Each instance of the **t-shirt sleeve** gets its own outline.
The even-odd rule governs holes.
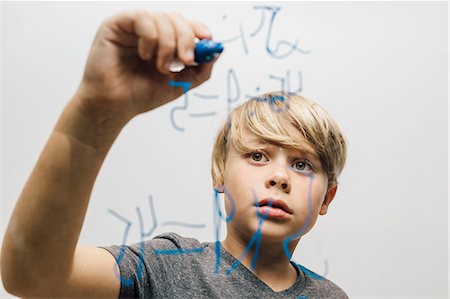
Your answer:
[[[167,281],[167,277],[168,273],[173,273],[178,263],[181,263],[182,256],[176,253],[182,250],[195,250],[200,244],[196,239],[185,238],[173,233],[168,233],[157,236],[153,239],[129,245],[101,247],[111,253],[116,260],[117,266],[113,269],[121,283],[119,298],[149,298],[156,297]]]

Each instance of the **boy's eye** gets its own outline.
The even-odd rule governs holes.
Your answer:
[[[259,162],[264,158],[264,155],[262,153],[258,152],[252,152],[250,156],[252,160]]]
[[[294,164],[293,166],[295,170],[302,171],[311,171],[312,169],[312,167],[305,161],[299,161],[295,163]]]

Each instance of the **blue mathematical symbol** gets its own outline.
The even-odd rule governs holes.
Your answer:
[[[180,110],[186,110],[188,106],[188,92],[191,86],[191,82],[175,81],[173,80],[168,82],[169,86],[180,87],[184,88],[183,89],[183,96],[184,98],[183,105],[179,107],[175,107],[171,109],[170,115],[172,124],[176,130],[180,131],[184,131],[184,128],[181,127],[176,124],[175,121],[174,117],[175,111]]]
[[[248,50],[247,42],[245,37],[244,28],[241,21],[238,25],[239,33],[235,36],[231,37],[220,40],[221,43],[224,44],[230,43],[235,41],[239,39],[241,39],[243,48],[244,49],[244,53],[248,55],[249,51]],[[226,15],[225,16],[224,14],[223,19],[226,19]]]
[[[191,86],[191,82],[175,81],[169,81],[169,86],[179,87],[183,87],[183,94],[184,100],[182,105],[172,108],[170,114],[171,122],[174,128],[179,131],[183,132],[185,129],[177,124],[175,120],[175,112],[178,110],[187,110],[189,105],[188,92]],[[240,99],[240,94],[239,83],[234,70],[230,69],[227,76],[227,97],[228,109],[231,110],[231,103],[235,102]],[[214,110],[213,112],[199,113],[189,113],[189,116],[196,117],[214,116],[217,114]],[[198,93],[194,93],[201,98],[212,99],[217,99],[219,95],[203,95]],[[230,90],[235,86],[235,92],[234,96],[232,95],[233,91]]]
[[[243,252],[239,258],[230,268],[226,270],[227,275],[230,275],[234,269],[236,269],[240,265],[242,261],[249,252],[255,242],[255,249],[253,253],[253,256],[251,265],[251,269],[254,270],[256,265],[257,259],[261,245],[262,233],[261,228],[264,221],[268,218],[268,214],[262,215],[257,208],[256,213],[258,221],[258,225],[257,230],[253,234],[249,242]],[[253,189],[253,197],[254,205],[256,206],[258,202],[258,199]],[[269,202],[268,205],[270,207],[272,206],[272,202]]]
[[[285,58],[296,52],[303,54],[308,54],[312,51],[300,48],[299,43],[299,37],[293,42],[283,40],[279,40],[273,44],[274,35],[273,32],[277,17],[283,7],[279,6],[256,5],[258,6],[253,6],[253,10],[261,12],[260,20],[255,30],[250,33],[249,37],[252,38],[258,35],[263,29],[266,22],[266,12],[269,12],[270,17],[265,38],[265,49],[270,57],[280,59]],[[241,21],[238,24],[238,35],[220,40],[220,42],[224,44],[234,42],[240,39],[242,42],[243,49],[245,54],[249,55],[245,31]]]
[[[298,76],[298,86],[295,90],[291,90],[291,75],[290,70],[286,70],[286,76],[282,76],[270,75],[269,77],[270,79],[279,80],[281,85],[281,89],[280,90],[284,93],[290,94],[293,93],[301,93],[303,89],[303,87],[302,72],[300,71],[297,72]]]
[[[298,80],[297,83],[297,88],[293,89],[291,87],[291,72],[290,70],[286,70],[286,75],[284,76],[277,75],[271,74],[269,75],[269,79],[276,80],[280,82],[280,89],[281,93],[289,95],[290,94],[298,94],[302,92],[303,88],[303,78],[302,73],[301,71],[297,71]],[[246,94],[246,98],[249,99],[257,97],[257,95],[250,95]],[[259,94],[259,91],[260,87],[259,86],[255,89]]]
[[[229,192],[226,187],[222,185],[214,190],[214,205],[213,207],[214,211],[213,216],[215,235],[215,248],[216,258],[215,269],[215,273],[219,272],[221,261],[221,251],[219,237],[220,239],[220,219],[225,220],[228,224],[234,217],[236,210],[235,206],[235,202],[232,196]],[[230,201],[231,209],[229,216],[225,217],[220,208],[219,198],[218,194],[220,193],[218,189],[222,189],[225,194],[225,199]]]
[[[265,48],[267,52],[271,57],[280,59],[285,58],[292,54],[296,52],[303,54],[308,54],[312,51],[301,49],[298,45],[299,41],[298,37],[295,42],[291,42],[283,40],[279,40],[273,47],[272,44],[272,40],[273,28],[275,24],[275,20],[278,13],[280,12],[281,8],[280,6],[254,6],[254,9],[257,10],[261,9],[262,10],[268,11],[271,15],[268,27],[266,38]],[[257,31],[253,32],[253,36],[261,30],[263,24],[260,24]],[[286,50],[282,53],[282,48],[283,46]]]
[[[226,98],[228,115],[231,113],[234,103],[239,103],[241,100],[241,88],[239,83],[239,79],[234,69],[230,68],[227,72],[226,83]],[[303,90],[302,79],[302,74],[299,70],[297,73],[298,77],[298,87],[294,90],[291,89],[291,71],[287,70],[285,76],[268,75],[270,79],[276,80],[280,81],[281,92],[284,94],[294,94],[299,93]],[[196,92],[192,95],[201,99],[214,100],[220,100],[220,96],[216,94],[212,95],[207,95]],[[274,104],[276,99],[273,98],[269,103],[272,111],[280,113],[286,111],[289,107],[288,102],[283,108],[277,107]],[[195,113],[189,113],[189,117],[208,117],[217,115],[217,111],[209,111],[211,112]],[[260,98],[257,96],[245,95],[249,99],[255,99],[260,102],[266,101],[264,100],[257,100]],[[285,98],[280,97],[279,101],[283,102]],[[255,90],[259,92],[260,88],[259,85]]]
[[[155,212],[154,214],[153,199],[150,195],[149,200],[150,209],[152,216],[152,225],[149,231],[145,233],[143,222],[142,215],[139,207],[136,207],[136,210],[139,221],[140,233],[140,245],[138,257],[139,260],[138,265],[137,274],[139,281],[142,277],[143,272],[144,246],[144,237],[148,237],[152,235],[157,226],[156,217]],[[128,238],[128,234],[132,224],[132,222],[111,209],[107,210],[113,215],[123,221],[127,224],[124,234],[122,246],[121,245],[119,255],[117,258],[117,265],[119,265],[124,257],[126,246],[126,242]],[[114,267],[115,274],[120,280],[122,284],[126,286],[130,286],[133,282],[133,278],[126,278],[120,274],[117,267]]]
[[[283,241],[283,247],[285,254],[289,259],[290,260],[292,256],[292,254],[289,250],[289,246],[288,248],[290,242],[299,238],[305,234],[311,221],[312,213],[312,189],[315,178],[315,177],[314,173],[311,173],[297,172],[301,175],[305,175],[309,178],[308,191],[308,199],[307,197],[308,205],[308,211],[306,219],[304,224],[300,230],[296,233],[290,236],[286,237]]]
[[[241,102],[241,89],[236,71],[232,68],[227,71],[226,84],[226,99],[228,116],[231,112],[234,104]],[[288,70],[285,77],[281,77],[273,75],[270,75],[269,78],[281,81],[281,89],[282,93],[296,93],[302,91],[302,79],[301,72],[298,72],[299,78],[299,88],[293,91],[290,89],[291,77],[291,72]],[[217,94],[208,95],[197,92],[192,94],[193,96],[200,99],[208,100],[220,100],[220,96]],[[209,117],[217,115],[217,111],[208,111],[210,112],[193,113],[189,113],[189,117]],[[274,101],[269,101],[273,112],[282,112],[288,110],[288,106],[287,102],[283,109],[279,107],[275,108]],[[246,95],[247,99],[248,98],[258,99],[258,96],[254,96]],[[256,89],[258,92],[260,88],[259,86]],[[284,97],[279,99],[283,101]]]
[[[272,112],[279,113],[286,112],[289,108],[289,104],[287,99],[282,95],[265,95],[263,96],[257,96],[251,99],[252,101],[261,102],[268,102]],[[253,111],[249,112],[249,116],[254,116],[256,112]],[[278,105],[277,104],[277,103],[283,103]]]
[[[226,99],[228,112],[231,112],[231,107],[233,103],[237,102],[241,99],[241,95],[239,83],[237,76],[234,69],[229,69],[227,72],[226,87],[227,93]],[[175,117],[175,112],[178,110],[187,110],[189,101],[188,100],[188,92],[192,83],[188,82],[170,81],[169,86],[182,87],[183,91],[184,100],[182,106],[179,106],[172,108],[170,116],[171,118],[171,122],[174,128],[179,131],[184,131],[184,128],[176,124]],[[207,117],[214,116],[218,113],[212,110],[211,112],[195,113],[189,113],[189,117]],[[214,100],[219,99],[219,95],[204,95],[197,92],[193,95],[202,99]]]
[[[144,241],[149,238],[153,235],[158,226],[153,200],[152,196],[150,194],[149,199],[149,206],[151,217],[152,222],[150,227],[146,232],[144,226],[144,219],[143,219],[140,207],[136,207],[136,211],[138,219],[140,232],[140,236],[139,251],[138,257],[139,261],[137,267],[137,274],[139,281],[142,277],[143,272],[144,256],[144,249],[145,251]],[[122,216],[113,210],[108,208],[108,212],[110,213],[121,221],[126,223],[126,227],[124,232],[123,239],[119,254],[117,258],[117,265],[119,265],[124,257],[126,247],[126,243],[128,239],[128,235],[131,227],[133,223],[128,219]],[[203,228],[206,226],[203,224],[192,224],[175,221],[166,221],[162,223],[162,226],[172,225],[193,228]],[[133,282],[132,278],[128,279],[122,276],[115,265],[114,270],[116,274],[120,279],[121,283],[127,286],[131,285]]]
[[[239,102],[241,98],[240,84],[238,78],[234,69],[230,68],[227,72],[226,83],[226,99],[228,115],[231,112],[233,103]],[[193,95],[202,99],[213,100],[220,100],[220,95],[205,95],[197,92],[193,94]],[[201,117],[214,116],[218,114],[215,110],[210,112],[198,113],[189,113],[189,117]]]

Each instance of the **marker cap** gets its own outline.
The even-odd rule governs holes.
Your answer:
[[[224,50],[222,43],[216,42],[207,39],[203,39],[196,43],[194,53],[194,63],[198,64],[211,62],[216,57]],[[185,68],[185,65],[178,60],[173,61],[169,68],[171,72],[179,72]]]

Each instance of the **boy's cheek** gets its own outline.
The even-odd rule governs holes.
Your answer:
[[[312,193],[312,197],[313,201],[319,202],[319,204],[321,204],[325,198],[327,191],[328,180],[326,177],[322,176],[317,176],[313,185],[313,187],[311,191]]]

